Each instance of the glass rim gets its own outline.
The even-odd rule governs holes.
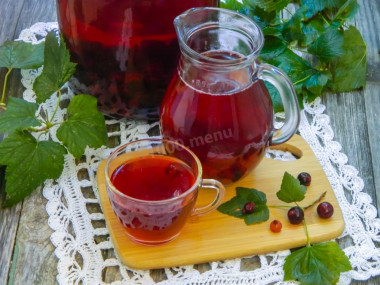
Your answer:
[[[147,138],[137,140],[121,145],[111,152],[110,156],[106,160],[106,164],[104,168],[104,172],[105,178],[106,188],[111,190],[116,194],[122,197],[136,202],[145,204],[158,205],[165,204],[181,199],[191,193],[201,185],[202,177],[202,166],[200,161],[196,155],[187,147],[175,141],[161,138]],[[113,158],[115,158],[118,152],[123,149],[131,145],[143,142],[148,142],[153,142],[162,143],[166,142],[177,146],[181,148],[191,155],[195,162],[198,170],[197,176],[193,184],[184,192],[178,196],[166,199],[160,200],[144,200],[132,197],[123,193],[116,188],[112,182],[108,174],[109,165]]]
[[[174,23],[177,31],[177,25],[180,21],[180,18],[186,16],[190,15],[195,12],[202,11],[210,11],[212,12],[217,11],[222,12],[229,15],[238,17],[246,21],[254,27],[258,31],[260,38],[256,47],[248,54],[236,59],[222,59],[212,58],[201,54],[189,47],[185,40],[186,40],[185,36],[178,36],[181,48],[188,54],[193,57],[197,58],[202,59],[202,64],[208,63],[213,64],[219,64],[220,66],[229,67],[239,66],[244,64],[247,62],[249,63],[254,62],[263,47],[264,43],[264,36],[262,31],[258,24],[248,17],[238,12],[222,8],[214,7],[198,7],[194,8],[190,8],[179,15],[174,19]],[[250,33],[247,35],[251,37]]]

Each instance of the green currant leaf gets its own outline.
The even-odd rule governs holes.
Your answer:
[[[326,29],[326,26],[325,28],[326,23],[320,18],[314,18],[309,21],[305,23],[301,23],[301,27],[303,35],[303,37],[299,43],[302,46],[307,47],[313,43]]]
[[[308,7],[308,11],[306,14],[307,17],[310,18],[319,12],[327,8],[331,8],[336,7],[337,3],[336,4],[336,0],[302,0],[302,4]]]
[[[289,4],[290,0],[255,0],[251,2],[253,2],[258,6],[268,12],[275,11],[280,11],[284,8]]]
[[[339,5],[337,5],[339,9],[333,17],[334,22],[335,21],[341,21],[343,22],[348,21],[353,19],[357,12],[359,8],[359,6],[357,2],[357,0],[341,0],[339,1]]]
[[[61,89],[61,88],[70,78],[74,73],[76,68],[76,64],[70,62],[70,55],[68,50],[62,37],[60,39],[60,45],[54,31],[51,31],[46,35],[44,57],[44,67],[42,72],[36,79],[34,83],[33,88],[37,96],[37,103],[41,103],[45,101],[54,93]]]
[[[228,9],[232,10],[237,11],[243,8],[243,4],[235,0],[225,0],[224,2],[220,2],[220,8]]]
[[[266,36],[263,48],[260,54],[260,58],[261,58],[265,61],[267,61],[275,57],[276,57],[282,53],[287,49],[287,43],[281,39],[277,37],[271,36]]]
[[[267,11],[263,9],[256,5],[254,1],[248,1],[242,1],[245,6],[238,10],[241,13],[251,18],[259,25],[262,30],[264,30],[271,24],[276,24],[274,28],[278,28],[281,26],[280,23],[279,18],[275,11]]]
[[[299,93],[295,92],[297,93],[297,97],[300,109],[302,110],[304,108],[303,99],[304,101],[304,96],[305,96],[303,92],[301,93]],[[310,102],[309,100],[308,102]]]
[[[308,90],[307,88],[303,87],[302,86],[302,90],[298,92],[302,93],[302,99],[305,100],[310,103],[314,101],[319,95],[313,93]]]
[[[284,71],[288,76],[294,84],[298,84],[300,82],[304,82],[308,78],[315,73],[315,70],[311,67],[310,63],[290,50],[291,49],[287,49],[282,53],[274,58],[267,60],[267,62],[276,66]]]
[[[220,205],[217,209],[220,212],[232,216],[239,218],[244,219],[246,224],[249,225],[265,221],[269,219],[269,210],[265,203],[267,202],[265,193],[262,192],[255,189],[240,187],[236,187],[236,196],[230,200]],[[242,210],[247,202],[255,202],[255,209],[253,213],[247,214],[243,214]]]
[[[255,203],[257,205],[266,205],[267,200],[266,198],[266,194],[262,192],[255,189],[243,187],[236,187],[236,192],[237,196],[242,198],[243,199],[247,202],[251,201]]]
[[[284,281],[296,280],[305,285],[326,285],[335,284],[339,281],[340,273],[352,270],[352,267],[347,257],[336,242],[328,242],[305,247],[293,252],[285,258],[285,263],[283,267],[285,275],[284,276]]]
[[[0,166],[0,201],[2,201],[5,196],[5,174],[6,166]]]
[[[336,59],[343,54],[342,46],[344,41],[343,36],[338,30],[330,29],[325,32],[308,48],[308,52],[317,56],[323,61],[330,61]]]
[[[282,33],[284,39],[290,42],[297,40],[300,41],[304,39],[304,35],[301,26],[302,21],[305,17],[305,13],[308,7],[304,6],[300,6],[290,20],[287,21],[284,25]]]
[[[243,14],[252,19],[259,25],[265,36],[264,46],[259,59],[264,62],[277,66],[287,74],[293,83],[301,109],[305,99],[309,102],[328,90],[339,92],[349,91],[365,86],[365,80],[366,56],[365,45],[359,32],[357,37],[350,27],[346,32],[344,23],[353,18],[358,9],[357,0],[300,0],[296,1],[248,0],[243,0],[242,5],[235,3],[242,1],[234,0],[227,0],[228,7]],[[279,11],[286,2],[300,5],[294,15],[288,20],[284,19]],[[281,111],[283,106],[276,90],[268,87],[275,109]],[[300,56],[291,50],[306,51],[313,56]],[[354,37],[355,44],[350,45],[348,38]],[[356,60],[350,64],[349,60],[351,56]],[[357,75],[359,74],[355,80],[350,80]]]
[[[40,126],[41,124],[36,118],[35,114],[39,106],[35,103],[28,102],[22,99],[14,97],[10,97],[7,105],[7,109],[0,114],[0,133],[10,133],[17,129],[23,129],[36,126]]]
[[[14,68],[21,69],[33,69],[42,66],[44,59],[43,55],[44,51],[44,43],[42,43],[35,45],[21,41],[6,41],[0,48],[0,67]]]
[[[332,79],[332,77],[331,73],[327,70],[323,71],[316,71],[304,84],[306,89],[307,89],[313,94],[317,96],[320,96],[325,86],[327,86],[328,81]]]
[[[277,89],[270,83],[266,81],[267,82],[264,82],[269,93],[271,97],[274,113],[283,112],[284,110],[284,109],[281,97]]]
[[[287,203],[298,202],[303,200],[305,196],[306,191],[306,187],[305,186],[300,184],[299,180],[287,172],[285,172],[282,181],[281,188],[276,194],[279,200],[280,200]]]
[[[29,195],[32,191],[43,183],[47,179],[57,179],[60,175],[63,169],[64,157],[66,150],[63,146],[56,142],[50,141],[37,141],[30,133],[26,132],[17,131],[8,135],[0,144],[0,165],[6,165],[6,172],[5,176],[6,184],[5,188],[7,196],[3,207],[9,207],[19,202]]]
[[[254,212],[250,214],[245,214],[244,216],[244,220],[247,226],[248,225],[249,225],[263,222],[268,220],[269,218],[269,210],[267,206],[265,205],[256,205],[255,208]]]
[[[233,216],[239,218],[243,218],[244,214],[243,216],[242,210],[244,206],[245,202],[246,201],[242,198],[237,196],[234,196],[233,198],[226,202],[220,205],[217,209],[220,212],[227,215]]]
[[[104,115],[97,110],[97,100],[95,97],[88,95],[75,95],[67,109],[67,120],[57,129],[57,137],[68,149],[76,158],[81,157],[84,153],[86,146],[97,148],[108,143],[108,139]]]
[[[265,37],[265,42],[267,36],[282,37],[282,33],[283,27],[282,25],[278,25],[274,26],[265,26],[262,30]]]
[[[298,96],[300,106],[302,106],[303,99],[308,97],[313,98],[320,95],[323,89],[327,88],[328,81],[331,77],[330,71],[326,70],[321,71],[312,67],[309,62],[288,49],[287,48],[284,52],[277,56],[266,60],[267,62],[276,66],[283,70],[289,77],[293,83]],[[282,106],[281,99],[276,91],[268,87],[275,108],[281,111]],[[310,93],[313,96],[306,96]]]
[[[333,91],[338,92],[345,92],[365,86],[366,80],[366,71],[367,67],[366,52],[366,45],[359,31],[353,26],[351,26],[343,32],[343,37],[344,41],[342,47],[343,51],[343,55],[338,59],[337,63],[332,63],[333,77]]]

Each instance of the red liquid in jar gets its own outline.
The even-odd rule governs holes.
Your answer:
[[[89,92],[99,98],[99,105],[105,113],[121,116],[133,116],[137,109],[158,107],[177,65],[179,50],[173,23],[175,17],[191,7],[212,6],[218,6],[218,0],[63,0],[57,0],[60,29],[71,53],[72,60],[78,63],[76,77],[82,83],[89,87]]]
[[[111,177],[111,181],[117,190],[130,197],[147,201],[158,201],[177,197],[192,187],[196,179],[190,168],[178,159],[172,157],[160,155],[148,155],[127,162],[118,167],[113,173]],[[147,240],[167,241],[176,236],[186,221],[192,210],[197,196],[191,193],[190,196],[185,198],[179,198],[177,202],[163,204],[156,206],[143,205],[139,206],[134,201],[126,202],[116,198],[111,200],[115,213],[132,238],[142,243]]]
[[[215,83],[208,87],[210,91],[201,91],[190,86],[177,74],[171,82],[161,106],[161,128],[163,136],[168,139],[175,140],[191,149],[198,157],[202,164],[204,176],[215,178],[224,183],[228,183],[238,180],[261,161],[269,142],[273,128],[273,109],[271,99],[263,81],[259,80],[252,82],[243,88],[238,88],[241,86],[239,77],[247,76],[244,70],[228,74],[208,73],[202,70],[193,71],[193,78],[187,79],[195,83],[198,79],[201,85],[203,80]],[[240,58],[238,54],[218,52],[209,52],[204,55],[219,59]]]

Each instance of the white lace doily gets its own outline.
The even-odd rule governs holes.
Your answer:
[[[198,271],[196,266],[184,266],[160,270],[162,276],[161,280],[154,280],[150,271],[138,271],[127,268],[120,263],[113,249],[98,201],[96,178],[96,172],[99,161],[107,157],[112,150],[103,147],[97,150],[86,148],[85,159],[78,162],[69,153],[65,158],[65,166],[61,177],[56,181],[47,181],[44,186],[43,195],[48,200],[46,209],[49,216],[48,223],[54,232],[50,238],[56,248],[55,253],[58,259],[58,274],[57,279],[60,284],[166,284],[266,284],[271,283],[282,284],[284,259],[291,251],[283,251],[257,256],[210,263],[207,270]],[[380,273],[380,249],[375,246],[380,240],[380,221],[377,217],[377,210],[372,204],[371,197],[363,191],[364,184],[355,168],[347,164],[348,159],[341,151],[341,145],[333,140],[333,131],[330,126],[328,116],[324,114],[325,108],[318,99],[312,104],[306,104],[302,116],[299,132],[309,144],[318,158],[333,188],[342,210],[346,226],[344,233],[338,240],[345,239],[346,248],[342,248],[352,264],[353,270],[342,274],[339,284],[349,284],[352,279],[365,280]],[[145,122],[123,119],[121,120],[108,120],[107,124],[115,131],[109,132],[109,137],[119,137],[121,145],[133,140],[148,137],[148,131],[157,126],[157,123],[149,124]],[[56,23],[38,23],[21,32],[20,39],[29,42],[36,43],[44,39],[47,32],[58,27]],[[25,87],[24,98],[29,101],[35,101],[35,95],[32,89],[34,79],[40,71],[26,69],[22,74],[22,82]],[[40,107],[49,112],[53,112],[57,97],[53,96]],[[257,266],[248,270],[241,270],[242,261],[252,259]],[[62,99],[70,99],[73,95],[69,88],[65,88]],[[66,109],[59,109],[56,117],[57,121],[62,120]],[[86,179],[79,180],[78,173],[85,174]],[[54,128],[49,135],[56,141]],[[113,274],[104,274],[107,268]]]

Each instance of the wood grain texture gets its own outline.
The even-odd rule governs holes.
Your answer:
[[[18,226],[19,218],[22,206],[21,204],[9,209],[0,210],[0,250],[1,248],[0,257],[0,284],[7,284],[9,270],[10,270],[11,263],[16,234]],[[0,199],[0,203],[3,201]]]
[[[353,24],[359,29],[367,45],[367,85],[364,90],[340,94],[328,94],[323,97],[323,102],[326,106],[326,114],[331,118],[331,125],[335,135],[335,140],[339,142],[342,146],[342,152],[346,154],[349,158],[348,163],[358,169],[359,175],[364,181],[365,185],[364,192],[370,195],[376,208],[380,210],[380,135],[379,131],[380,123],[379,119],[380,101],[380,31],[380,1],[373,1],[359,0],[360,8],[357,15],[354,20]],[[352,285],[363,284],[380,284],[380,275],[369,280],[361,281],[353,281]],[[343,241],[339,242],[343,245],[351,241]]]
[[[7,284],[15,241],[22,204],[21,204],[9,209],[0,210],[0,248],[1,252],[0,257],[0,284]],[[3,44],[4,41],[8,39],[13,39],[15,34],[18,19],[17,15],[19,15],[22,9],[23,1],[3,0],[0,6],[0,44]],[[3,86],[4,81],[5,69],[0,69],[0,86]],[[0,203],[2,203],[5,194],[1,193],[0,198]]]
[[[16,28],[19,22],[19,16],[22,10],[23,5],[24,1],[3,0],[1,1],[0,16],[0,41],[1,45],[5,40],[11,40],[18,36],[16,34]]]
[[[123,227],[114,213],[111,206],[106,192],[103,161],[98,170],[98,185],[100,200],[113,243],[121,260],[129,267],[140,269],[154,269],[229,259],[298,247],[306,244],[306,236],[302,225],[292,225],[287,222],[287,209],[270,208],[270,218],[265,222],[249,226],[245,225],[243,220],[214,211],[203,216],[190,218],[179,236],[173,241],[166,244],[154,247],[143,246],[135,243],[128,238]],[[306,198],[299,204],[306,206],[317,200],[323,192],[327,192],[324,199],[332,203],[335,209],[333,217],[325,220],[318,217],[315,206],[305,211],[311,242],[315,243],[330,240],[337,237],[343,232],[344,226],[343,217],[333,191],[321,166],[313,152],[303,138],[297,135],[280,148],[298,155],[300,159],[293,161],[281,161],[265,158],[258,167],[238,182],[227,187],[224,201],[228,201],[236,195],[235,187],[245,187],[258,189],[266,194],[268,205],[287,205],[276,198],[276,192],[280,189],[283,173],[287,171],[296,177],[301,171],[307,171],[312,175],[313,182],[307,189]],[[274,235],[269,229],[269,224],[274,218],[284,222],[282,232]],[[203,206],[213,200],[214,192],[210,191],[203,194],[204,188],[199,193],[198,202]]]
[[[56,0],[24,0],[23,6],[21,11],[17,25],[15,37],[18,37],[20,33],[23,29],[27,28],[38,22],[53,22],[57,21],[56,8]]]
[[[27,199],[24,204],[22,203],[10,209],[0,210],[0,247],[1,251],[0,260],[0,284],[50,284],[56,284],[57,264],[57,260],[54,254],[54,248],[50,241],[50,236],[52,232],[47,224],[47,216],[45,208],[45,201],[42,197],[40,191],[36,191],[34,195]],[[56,21],[56,10],[55,1],[25,0],[2,0],[0,7],[0,43],[17,38],[22,30],[29,27],[36,22],[41,21]],[[20,75],[19,71],[15,70],[10,75],[8,83],[7,97],[12,96],[21,97],[24,90],[20,83]],[[3,79],[6,71],[3,68],[0,73],[0,86],[3,86]]]
[[[18,228],[16,242],[16,247],[14,251],[12,265],[14,267],[10,275],[13,282],[12,284],[55,284],[57,273],[57,259],[54,253],[54,247],[50,241],[50,237],[53,232],[49,227],[47,222],[48,216],[45,209],[46,205],[46,201],[42,196],[41,189],[37,189],[24,201]]]
[[[365,103],[366,121],[364,125],[367,125],[368,133],[369,149],[371,154],[372,174],[374,185],[373,192],[375,193],[374,200],[378,209],[380,209],[380,136],[380,60],[380,1],[361,1],[361,7],[355,21],[356,25],[361,32],[367,45],[367,60],[368,64],[367,73],[367,85],[363,92]]]

